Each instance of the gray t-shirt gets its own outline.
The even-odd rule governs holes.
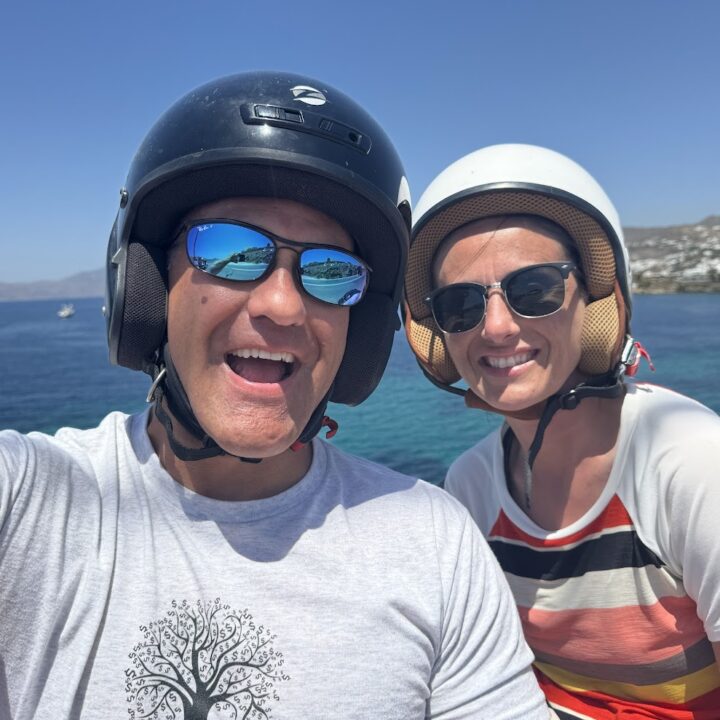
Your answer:
[[[349,455],[320,440],[314,440],[312,468],[300,482],[273,498],[247,502],[218,501],[193,493],[175,482],[161,466],[146,433],[147,416],[110,413],[95,430],[62,429],[54,436],[0,432],[0,718],[129,718],[172,719],[274,718],[280,720],[375,718],[406,720],[426,718],[547,719],[548,713],[529,666],[532,658],[522,636],[512,597],[496,562],[463,507],[438,488]]]

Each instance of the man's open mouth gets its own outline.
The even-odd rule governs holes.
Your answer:
[[[270,352],[255,348],[244,348],[229,352],[225,357],[226,362],[235,374],[251,382],[260,383],[278,383],[291,375],[296,361],[295,356],[287,352]]]

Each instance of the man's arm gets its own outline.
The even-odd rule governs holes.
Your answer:
[[[455,541],[439,532],[438,538],[447,540],[439,546],[440,571],[443,579],[445,602],[445,611],[441,645],[431,685],[431,696],[428,702],[427,717],[436,720],[461,720],[484,717],[500,720],[546,720],[551,715],[531,668],[532,654],[524,639],[518,614],[510,589],[494,556],[467,512],[458,508],[464,521],[462,531]]]

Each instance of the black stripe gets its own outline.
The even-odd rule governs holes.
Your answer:
[[[568,713],[555,707],[554,710],[560,720],[577,720],[580,716]]]
[[[566,550],[546,550],[540,551],[528,546],[522,546],[496,539],[489,543],[504,571],[517,576],[540,580],[554,580],[581,576],[588,572],[633,567],[638,568],[652,565],[659,568],[664,566],[663,562],[641,542],[635,531],[623,531],[609,534],[588,540]]]

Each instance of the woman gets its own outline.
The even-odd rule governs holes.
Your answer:
[[[720,480],[720,419],[710,409],[668,390],[627,380],[644,351],[629,335],[631,308],[629,264],[617,213],[598,183],[572,160],[550,150],[525,145],[499,145],[476,151],[448,167],[431,184],[418,204],[406,280],[406,331],[425,374],[438,386],[465,395],[467,405],[503,414],[505,424],[452,463],[445,487],[467,506],[491,544],[511,586],[536,662],[537,676],[550,704],[561,718],[658,718],[672,720],[720,718]],[[467,391],[453,386],[462,377]]]

